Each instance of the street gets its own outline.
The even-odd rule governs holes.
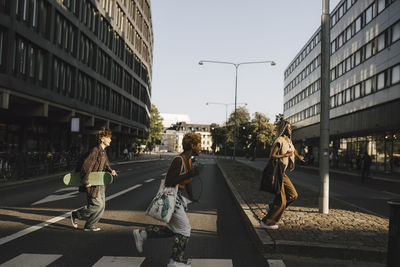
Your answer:
[[[145,210],[158,188],[160,180],[165,174],[169,165],[169,160],[119,165],[114,167],[119,173],[112,184],[106,187],[106,210],[98,226],[103,230],[99,232],[82,232],[84,221],[79,221],[79,230],[74,230],[70,223],[69,212],[86,204],[85,194],[77,193],[77,189],[66,187],[62,182],[62,178],[42,181],[26,184],[0,188],[0,255],[0,265],[5,266],[24,266],[28,264],[35,266],[165,266],[168,261],[172,244],[172,239],[155,239],[146,241],[143,254],[139,254],[136,250],[132,236],[132,230],[137,227],[143,227],[149,223],[157,224],[158,222],[145,215]],[[267,260],[257,251],[250,239],[218,169],[210,157],[201,160],[205,165],[200,176],[201,180],[193,180],[194,192],[196,198],[201,193],[199,204],[190,204],[188,213],[192,227],[192,235],[186,251],[186,256],[193,259],[193,266],[268,266]]]

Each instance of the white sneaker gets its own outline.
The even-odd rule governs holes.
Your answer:
[[[275,230],[279,228],[277,224],[272,225],[268,225],[262,221],[261,220],[260,225],[261,227],[265,229],[271,230]]]
[[[187,263],[174,261],[173,259],[170,259],[170,261],[168,265],[166,266],[169,267],[191,267],[191,260],[188,260]]]
[[[133,229],[133,235],[135,242],[136,247],[138,252],[141,253],[143,252],[143,246],[144,238],[141,236],[140,231],[139,229],[135,229],[134,231]]]

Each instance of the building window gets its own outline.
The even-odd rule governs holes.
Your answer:
[[[35,55],[36,55],[35,48],[31,46],[30,45],[29,50],[28,60],[29,76],[30,78],[34,78],[35,74],[35,60],[36,62]]]
[[[395,24],[392,29],[392,43],[393,43],[399,39],[400,37],[400,22],[399,22]]]
[[[5,37],[5,33],[1,28],[0,30],[0,66],[1,68],[4,67],[5,63],[3,62],[4,60],[4,54],[5,54],[4,52],[5,48],[4,50],[5,45],[4,44],[6,39]]]
[[[377,90],[380,90],[384,88],[385,86],[385,72],[383,72],[377,75]]]
[[[385,33],[384,33],[378,36],[378,38],[377,42],[378,42],[377,48],[379,52],[380,51],[383,50],[385,47]]]
[[[372,85],[372,81],[373,79],[371,78],[365,81],[365,95],[371,94],[373,89]]]
[[[24,42],[25,41],[19,40],[19,59],[19,72],[24,75],[25,75],[26,69],[26,46]]]
[[[377,5],[378,3],[378,7],[377,10],[378,8],[378,13],[379,13],[385,9],[385,0],[378,0]]]
[[[354,92],[355,90],[354,95],[355,99],[357,99],[361,97],[361,88],[360,84],[356,84],[354,88]]]
[[[44,79],[44,57],[45,57],[43,52],[40,49],[38,52],[38,58],[37,56],[38,64],[38,79],[41,83]]]
[[[355,33],[359,32],[361,29],[361,16],[357,18],[355,22]]]
[[[392,76],[391,74],[392,79],[391,83],[394,84],[399,82],[400,80],[400,65],[396,65],[398,66],[393,67],[392,72]]]

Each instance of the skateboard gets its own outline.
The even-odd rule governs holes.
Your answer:
[[[104,185],[111,184],[113,181],[113,176],[108,172],[91,172],[89,175],[89,184],[94,185]],[[80,186],[82,185],[81,180],[81,176],[79,172],[74,172],[66,174],[63,178],[63,181],[65,185],[72,186]]]

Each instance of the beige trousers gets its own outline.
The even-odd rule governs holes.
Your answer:
[[[283,179],[280,194],[276,195],[271,206],[269,211],[267,215],[263,220],[267,225],[277,224],[282,216],[285,209],[298,198],[298,194],[294,186],[287,175],[283,173]]]

